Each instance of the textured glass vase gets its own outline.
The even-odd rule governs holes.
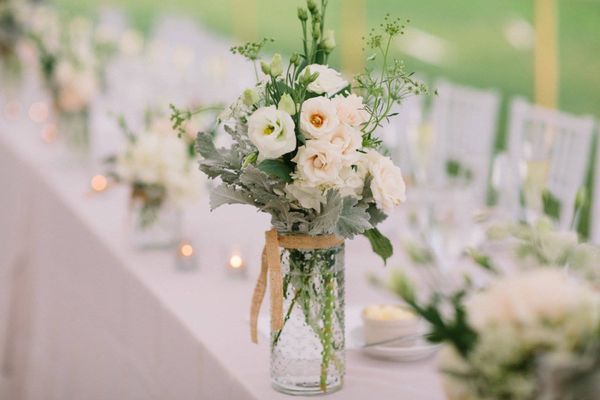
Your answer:
[[[168,203],[150,207],[142,201],[138,200],[133,200],[131,209],[132,217],[132,225],[131,229],[132,243],[135,248],[145,250],[169,248],[174,246],[181,240],[182,210]]]
[[[336,391],[342,387],[345,368],[344,307],[344,244],[329,248],[311,250],[283,249],[281,254],[284,300],[283,306],[284,324],[282,329],[271,333],[271,375],[273,387],[280,392],[299,395],[323,394]]]

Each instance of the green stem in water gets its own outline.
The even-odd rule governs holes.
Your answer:
[[[325,278],[325,295],[323,307],[323,328],[322,333],[320,336],[323,349],[322,352],[322,357],[320,381],[320,388],[323,392],[327,392],[327,379],[329,366],[331,359],[333,342],[332,344],[333,328],[334,289],[333,286],[334,282],[332,273],[328,273]]]

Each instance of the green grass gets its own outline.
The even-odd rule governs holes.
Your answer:
[[[503,30],[508,20],[519,18],[531,22],[533,17],[533,0],[402,0],[367,0],[367,26],[375,26],[386,13],[411,19],[411,26],[445,39],[452,49],[452,58],[442,64],[432,65],[401,54],[410,68],[431,79],[442,77],[473,86],[499,88],[505,99],[520,94],[531,99],[533,90],[533,52],[529,50],[516,50],[505,40]],[[559,10],[560,80],[560,108],[571,113],[600,115],[600,3],[595,0],[558,0]],[[155,16],[161,13],[179,13],[196,19],[227,36],[240,30],[234,28],[233,13],[240,0],[172,0],[168,1],[146,0],[105,0],[102,5],[118,5],[126,10],[134,24],[145,31],[150,31]],[[300,28],[296,18],[296,7],[304,1],[252,0],[256,3],[257,35],[277,38],[276,48],[288,53],[299,49]],[[70,12],[93,13],[99,2],[92,0],[56,0],[57,5]],[[344,40],[339,34],[342,22],[339,17],[342,0],[330,0],[328,23],[338,31],[338,42]],[[332,64],[339,65],[339,53],[332,58]],[[246,37],[239,40],[253,39]],[[358,49],[362,44],[356,43]]]

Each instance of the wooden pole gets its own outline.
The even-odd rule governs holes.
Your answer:
[[[366,25],[366,12],[367,14],[366,0],[344,0],[341,2],[341,20],[342,22],[340,43],[341,47],[341,55],[342,69],[348,73],[356,73],[361,71],[364,66],[364,56],[362,52],[363,42],[362,38],[366,33],[365,27]]]
[[[535,32],[534,71],[535,99],[536,103],[547,107],[554,108],[558,107],[559,91],[559,74],[557,40],[558,25],[557,18],[557,4],[556,0],[534,0],[535,4],[534,16]]]

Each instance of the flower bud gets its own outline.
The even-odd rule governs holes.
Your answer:
[[[290,59],[290,63],[295,64],[293,65],[299,66],[301,62],[301,58],[299,54],[298,53],[294,53],[291,57]]]
[[[287,93],[285,93],[281,98],[278,104],[278,108],[279,110],[284,111],[293,116],[296,112],[295,104],[291,96]]]
[[[298,10],[298,17],[301,21],[305,21],[308,19],[308,15],[306,9],[299,7]]]
[[[307,0],[307,7],[311,14],[316,14],[318,11],[317,5],[315,1],[316,0]]]
[[[323,37],[321,42],[321,46],[325,51],[326,53],[330,53],[336,46],[335,36],[333,30],[326,30]]]
[[[320,39],[320,35],[321,33],[319,24],[314,24],[313,26],[312,35],[314,40],[318,40]]]
[[[261,68],[262,72],[266,75],[270,75],[271,71],[270,69],[270,65],[268,64],[263,61],[261,61]]]
[[[259,101],[259,96],[255,89],[249,88],[243,91],[242,99],[243,103],[247,106],[251,106],[255,104]]]
[[[279,53],[275,53],[273,56],[270,66],[270,74],[272,77],[276,77],[282,74],[283,72],[283,63],[281,55]]]

